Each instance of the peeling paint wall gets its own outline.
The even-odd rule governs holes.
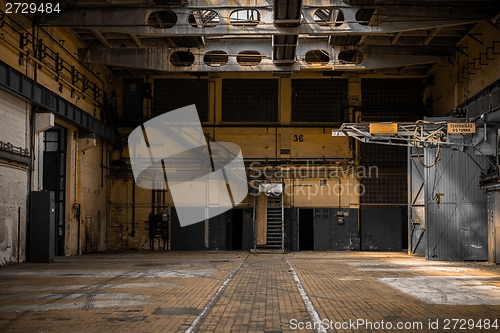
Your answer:
[[[110,145],[100,139],[96,140],[95,145],[86,143],[86,139],[78,138],[78,130],[67,123],[59,121],[60,125],[68,128],[66,162],[66,198],[65,221],[65,255],[74,255],[92,252],[104,251],[108,250],[107,227],[109,183],[107,170]]]
[[[26,236],[26,221],[28,178],[29,178],[28,167],[23,165],[0,159],[0,266],[14,262],[26,260],[25,248]],[[17,147],[30,148],[29,137],[29,123],[30,105],[16,97],[0,90],[0,131],[0,140],[4,143],[9,143]]]
[[[107,153],[103,148],[101,140],[97,140],[100,142],[96,146],[81,152],[81,158],[79,164],[80,171],[81,211],[80,223],[81,223],[81,253],[103,251],[107,249],[103,245],[107,241],[102,236],[102,228],[106,226],[107,185],[107,179],[104,174],[101,165],[105,160]]]
[[[0,266],[4,266],[4,265],[12,263],[13,241],[13,235],[12,233],[13,223],[12,219],[5,218],[1,218],[0,221]]]
[[[76,57],[78,51],[83,45],[69,30],[58,28],[41,28],[32,22],[26,15],[12,14],[4,17],[0,26],[0,60],[23,75],[50,90],[53,95],[57,95],[102,121],[111,116],[102,112],[105,103],[103,93],[106,89],[106,83],[104,79],[110,71],[104,66],[82,64]],[[66,166],[64,233],[64,255],[73,255],[86,252],[103,251],[107,249],[107,206],[109,190],[106,171],[101,171],[108,165],[107,158],[110,146],[97,138],[95,146],[84,150],[78,141],[82,130],[56,116],[55,123],[67,129],[65,162]],[[31,105],[6,91],[0,89],[0,141],[9,142],[18,147],[27,148],[33,159],[31,171],[25,166],[0,158],[0,266],[10,261],[14,262],[26,260],[25,252],[27,239],[26,234],[26,226],[28,218],[27,203],[29,190],[44,190],[43,167],[43,132],[36,136],[32,143],[30,137],[33,122],[30,123]],[[33,35],[43,44],[43,49],[58,55],[59,59],[64,61],[66,69],[56,73],[54,64],[49,56],[36,63],[33,57],[26,57],[26,52],[34,52]],[[88,80],[88,87],[98,86],[102,95],[97,96],[82,88],[83,79]],[[78,71],[79,79],[73,81],[67,69]],[[18,221],[20,221],[21,238],[19,240],[20,253],[18,253]],[[28,44],[24,45],[20,42],[20,35],[26,35]],[[6,1],[0,0],[0,8],[5,9]],[[80,213],[77,217],[77,204],[80,208]],[[37,111],[44,111],[42,107],[38,107]]]
[[[500,75],[500,30],[496,29],[487,22],[480,23],[465,36],[459,44],[461,52],[457,51],[452,63],[444,62],[439,66],[434,74],[435,78],[432,88],[432,100],[433,112],[435,116],[443,115],[499,79]]]

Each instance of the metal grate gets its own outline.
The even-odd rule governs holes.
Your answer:
[[[407,201],[407,179],[406,175],[407,169],[407,148],[398,146],[389,146],[365,143],[360,145],[360,165],[371,171],[367,173],[368,177],[360,179],[364,192],[360,199],[362,204],[405,204]]]
[[[407,173],[396,172],[384,173],[379,172],[377,177],[373,177],[362,178],[362,184],[360,200],[361,204],[382,205],[404,205],[408,203],[407,190]]]
[[[424,85],[422,79],[362,79],[361,83],[362,99],[363,106],[404,106],[405,108],[418,107],[422,107],[422,102]]]
[[[372,171],[368,177],[360,179],[364,192],[360,199],[361,204],[382,205],[406,204],[408,199],[407,178],[407,147],[388,146],[373,144],[360,144],[360,151],[361,165],[367,169],[371,167],[376,167],[377,172]],[[362,79],[362,117],[356,120],[362,122],[415,121],[423,116],[423,84],[421,79]]]
[[[292,79],[292,121],[297,122],[343,122],[343,107],[347,105],[347,80],[343,79]]]
[[[366,166],[370,165],[373,166],[377,166],[377,168],[388,168],[392,169],[401,168],[406,168],[407,162],[407,147],[399,146],[389,146],[370,143],[361,144],[361,155],[360,153],[361,164]]]
[[[209,119],[209,113],[208,109],[209,101],[209,84],[207,79],[154,79],[154,98],[153,111],[155,116],[189,105],[195,104],[201,121],[206,123]]]
[[[222,120],[229,122],[278,122],[278,79],[224,79],[222,86]]]

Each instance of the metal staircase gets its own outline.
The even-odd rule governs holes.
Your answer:
[[[265,248],[279,249],[283,249],[284,220],[283,217],[283,196],[271,196],[273,195],[267,197],[267,242]]]

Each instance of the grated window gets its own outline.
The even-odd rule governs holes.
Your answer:
[[[292,121],[297,122],[343,122],[343,109],[347,104],[347,80],[343,79],[292,79]]]
[[[153,106],[154,116],[159,115],[188,105],[195,104],[201,121],[206,123],[209,119],[208,106],[209,95],[208,90],[208,79],[154,79],[154,101]]]
[[[229,122],[278,122],[278,79],[224,79],[222,86],[222,120]]]

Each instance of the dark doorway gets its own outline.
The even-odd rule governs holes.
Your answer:
[[[299,209],[299,250],[304,251],[310,251],[314,250],[314,209]]]
[[[55,218],[56,224],[55,233],[55,255],[64,255],[65,206],[66,162],[66,129],[56,126],[44,132],[43,175],[43,189],[47,191],[53,191],[55,195]]]
[[[234,250],[242,250],[243,226],[243,210],[241,209],[233,209],[232,212],[232,222],[231,220],[232,228],[232,245],[231,249]]]
[[[123,81],[123,113],[122,117],[125,119],[143,119],[143,79],[126,79],[126,77]]]
[[[182,227],[181,227],[177,213],[175,207],[171,207],[171,241],[170,246],[173,251],[199,250],[203,250],[207,249],[205,245],[205,222],[200,222]]]

